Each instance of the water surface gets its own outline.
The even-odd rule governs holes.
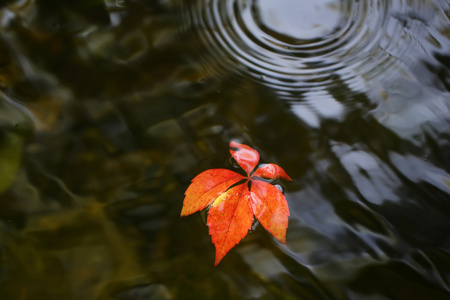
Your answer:
[[[82,0],[0,1],[0,299],[315,299],[450,299],[450,8],[447,0],[380,0],[356,1],[182,0],[144,1]],[[197,174],[211,168],[231,168],[227,143],[232,139],[257,148],[263,161],[281,165],[294,181],[281,183],[291,211],[285,247],[259,225],[214,268],[214,248],[201,214],[179,218],[186,188]]]

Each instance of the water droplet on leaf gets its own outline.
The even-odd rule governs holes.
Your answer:
[[[281,185],[275,184],[277,185],[274,185],[280,192],[284,194],[284,189]]]

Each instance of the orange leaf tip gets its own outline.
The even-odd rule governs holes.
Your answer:
[[[253,173],[251,177],[260,177],[266,179],[275,179],[279,178],[290,181],[292,180],[290,177],[282,168],[275,164],[266,164],[261,166]]]
[[[230,152],[233,157],[245,172],[248,174],[255,168],[259,161],[260,157],[258,152],[252,148],[246,145],[231,141],[230,144]]]

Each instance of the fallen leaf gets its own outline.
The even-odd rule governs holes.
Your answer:
[[[207,223],[211,237],[216,249],[215,266],[219,263],[229,250],[237,244],[246,236],[252,225],[255,216],[264,228],[282,243],[286,244],[286,232],[288,225],[289,208],[285,196],[274,186],[262,179],[277,179],[292,180],[279,165],[271,164],[264,164],[255,169],[258,164],[260,157],[259,153],[249,146],[231,141],[230,146],[230,153],[242,169],[246,172],[247,177],[226,169],[213,169],[202,172],[194,178],[186,191],[181,216],[186,216],[210,206],[208,214]]]
[[[203,172],[195,177],[186,191],[181,216],[186,216],[201,210],[208,206],[231,186],[241,180],[245,179],[245,177],[233,171],[225,169],[211,169]]]

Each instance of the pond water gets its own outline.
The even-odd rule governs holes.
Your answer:
[[[115,299],[119,300],[156,299],[450,299],[450,6],[448,0],[284,0],[280,1],[260,0],[5,0],[0,3],[0,299]],[[201,213],[179,218],[186,189],[196,175],[210,168],[231,168],[228,145],[231,139],[257,148],[263,161],[279,164],[293,178],[292,182],[275,182],[283,188],[290,210],[286,246],[280,243],[258,225],[214,267],[215,250]]]

